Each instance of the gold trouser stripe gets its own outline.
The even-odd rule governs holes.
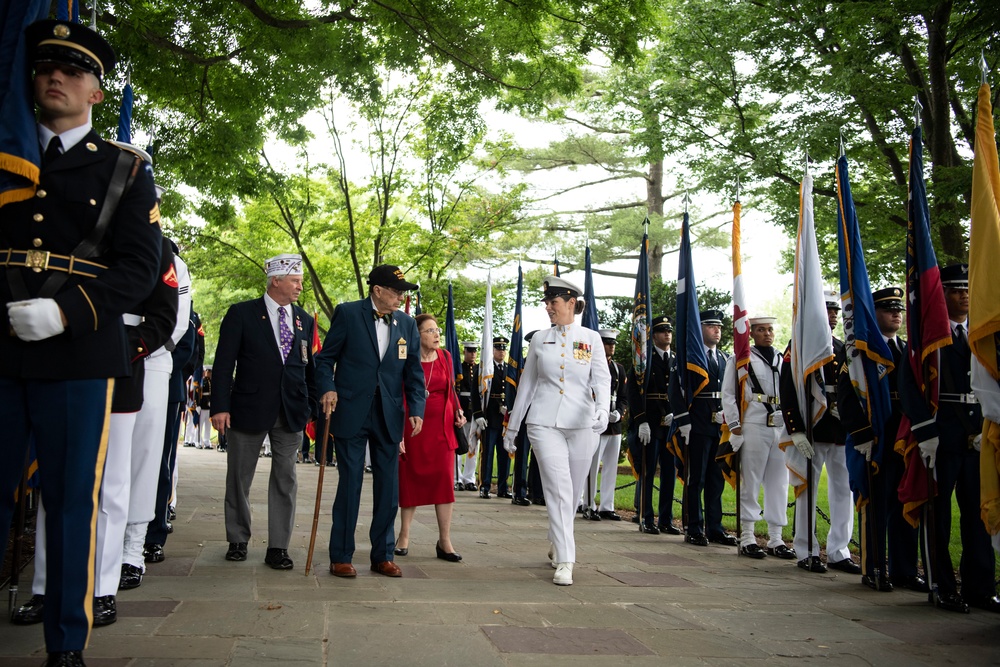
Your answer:
[[[97,459],[94,474],[94,484],[92,496],[93,511],[90,523],[90,539],[88,557],[88,578],[85,605],[88,621],[88,633],[84,648],[89,644],[90,633],[93,625],[93,604],[95,584],[96,548],[96,527],[99,508],[99,499],[107,453],[110,424],[111,407],[114,385],[114,379],[107,379],[106,399],[104,409],[104,416]]]
[[[869,561],[871,556],[870,551],[869,527],[868,512],[869,507],[861,508],[860,515],[860,526],[859,533],[861,566],[864,574],[873,571],[869,569]]]

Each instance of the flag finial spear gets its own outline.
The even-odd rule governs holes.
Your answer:
[[[809,157],[808,150],[806,147],[804,150],[804,171],[805,175],[809,175]]]
[[[92,7],[91,14],[91,29],[96,31],[97,27],[97,2],[98,1],[94,0]]]
[[[980,58],[978,64],[980,69],[981,77],[981,84],[987,84],[987,76],[989,72],[989,67],[987,62],[985,58],[984,51],[981,50]]]
[[[648,234],[648,229],[650,222],[647,214],[644,218],[643,222],[643,226],[644,234]]]
[[[686,190],[682,201],[684,205],[684,211],[686,215],[689,211],[689,206],[691,199],[688,192]]]
[[[838,157],[844,157],[846,154],[844,139],[843,126],[839,130],[839,148]]]
[[[923,106],[919,99],[919,95],[914,95],[914,115],[915,127],[920,127],[921,123],[921,113]]]
[[[735,199],[738,204],[740,201],[740,183],[739,174],[736,175],[735,194]]]

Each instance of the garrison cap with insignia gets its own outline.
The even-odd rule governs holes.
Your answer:
[[[722,325],[724,315],[720,310],[712,309],[701,311],[700,316],[701,325]]]
[[[618,331],[614,329],[599,329],[599,334],[603,341],[607,343],[614,344],[616,343],[618,335]]]
[[[655,333],[657,331],[664,331],[673,332],[673,325],[670,317],[666,315],[662,315],[653,319],[651,331]]]
[[[824,295],[826,303],[826,307],[829,309],[841,310],[839,295],[835,290],[824,290]]]
[[[583,290],[574,283],[564,278],[557,276],[547,277],[543,284],[544,295],[542,299],[546,300],[561,297],[566,299],[571,298],[578,298],[583,294]]]
[[[506,350],[509,340],[505,337],[501,336],[497,336],[493,338],[493,349],[498,350]]]
[[[111,46],[95,31],[81,24],[57,20],[45,20],[32,23],[25,30],[28,61],[34,64],[50,62],[68,65],[93,74],[101,80],[106,73],[111,71],[116,63],[116,56]]]
[[[891,287],[878,290],[875,290],[872,294],[875,309],[882,309],[894,311],[901,311],[905,309],[903,298],[903,290],[898,287]]]
[[[943,287],[947,289],[962,289],[967,290],[969,277],[968,264],[962,263],[945,266],[941,269],[940,274]]]

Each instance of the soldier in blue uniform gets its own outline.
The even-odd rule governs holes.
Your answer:
[[[39,113],[38,137],[45,154],[35,197],[4,206],[0,222],[0,288],[7,318],[0,341],[0,421],[6,428],[0,452],[0,543],[6,543],[12,514],[14,491],[22,472],[30,439],[37,445],[41,486],[47,509],[47,576],[44,621],[48,665],[80,665],[91,626],[95,560],[94,533],[97,491],[101,483],[114,379],[130,375],[128,345],[122,314],[138,307],[157,281],[161,247],[158,210],[151,173],[138,157],[102,140],[90,127],[90,108],[103,100],[101,77],[114,66],[115,53],[102,37],[80,24],[48,20],[32,24],[25,33],[29,60],[34,66],[34,94]]]
[[[1000,600],[997,596],[994,576],[995,555],[980,515],[980,457],[978,446],[982,428],[982,410],[971,388],[971,350],[968,340],[968,264],[955,264],[941,268],[941,277],[952,333],[952,344],[941,348],[939,407],[935,416],[917,386],[908,365],[904,363],[899,385],[903,411],[909,418],[922,456],[935,475],[938,491],[932,501],[933,527],[929,552],[932,581],[938,588],[938,607],[949,611],[968,612],[969,605],[1000,613]],[[960,570],[962,586],[959,592],[949,551],[952,501],[954,494],[961,516],[960,528],[962,547]]]
[[[700,312],[700,318],[708,368],[708,383],[696,397],[687,419],[680,419],[679,427],[687,441],[686,452],[684,499],[686,522],[685,542],[698,546],[707,546],[711,542],[737,547],[738,540],[723,529],[721,497],[726,483],[716,460],[724,417],[721,396],[721,384],[728,356],[717,348],[721,335],[723,312],[713,309]],[[679,381],[674,381],[671,388],[675,403],[681,400]],[[663,465],[661,461],[661,481],[663,478]],[[701,497],[704,496],[704,512]]]
[[[506,359],[508,339],[501,335],[493,338],[494,374],[486,401],[482,408],[482,417],[485,423],[477,422],[480,426],[481,448],[479,455],[479,496],[488,500],[491,496],[491,489],[494,458],[497,466],[497,497],[510,499],[514,498],[509,489],[508,480],[510,468],[510,457],[501,449],[504,429],[504,417],[507,411],[505,395]]]
[[[651,534],[665,533],[679,536],[680,530],[672,525],[672,511],[659,516],[659,526],[655,525],[652,501],[652,493],[658,457],[664,452],[673,418],[669,394],[671,369],[675,355],[669,350],[672,338],[673,326],[669,316],[662,315],[655,318],[652,323],[653,352],[648,363],[649,376],[645,393],[641,393],[635,381],[627,383],[631,421],[629,443],[633,466],[638,476],[636,509],[640,532]],[[674,481],[674,457],[670,455],[659,462],[668,472],[661,476],[660,498],[665,494],[672,500]]]

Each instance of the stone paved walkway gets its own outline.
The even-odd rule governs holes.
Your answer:
[[[629,523],[577,521],[578,562],[572,587],[555,587],[547,560],[545,508],[512,506],[506,499],[480,500],[475,493],[458,493],[452,540],[465,559],[457,565],[434,558],[436,530],[432,508],[418,509],[408,556],[395,558],[405,576],[392,580],[367,571],[367,548],[356,557],[359,576],[351,581],[330,576],[326,551],[337,470],[328,469],[313,575],[303,575],[318,468],[300,464],[297,526],[289,552],[297,567],[291,572],[273,571],[262,563],[266,544],[255,538],[246,563],[226,563],[223,521],[224,454],[187,448],[180,451],[181,478],[175,530],[166,546],[167,561],[151,565],[140,589],[120,592],[118,623],[94,630],[86,657],[89,666],[111,666],[398,665],[402,666],[655,665],[969,665],[1000,664],[1000,616],[976,610],[965,616],[933,610],[921,594],[905,591],[877,593],[862,586],[857,576],[805,574],[790,561],[737,559],[734,548],[688,546],[678,537],[642,535]],[[0,666],[38,665],[44,657],[42,629],[0,623]],[[270,460],[261,459],[253,494],[257,534],[266,536],[266,482]],[[370,480],[367,476],[357,542],[367,547],[367,522],[370,517]]]

